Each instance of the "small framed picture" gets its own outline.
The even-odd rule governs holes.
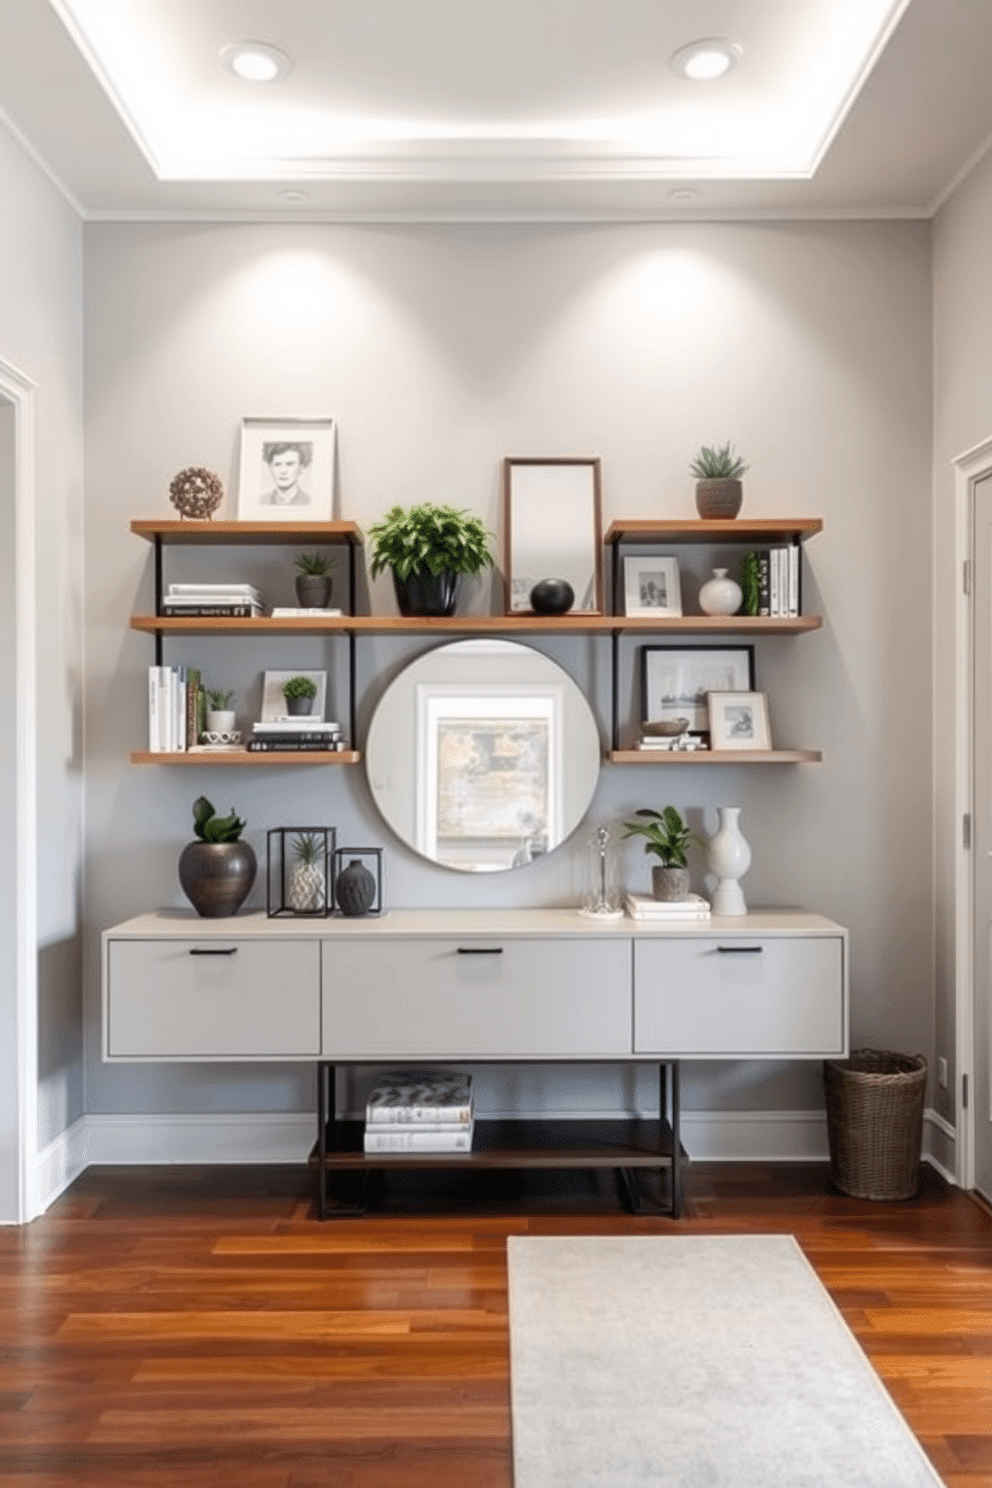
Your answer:
[[[759,692],[712,692],[708,695],[710,730],[710,744],[712,750],[771,750],[771,743],[766,694]]]
[[[683,718],[688,720],[688,731],[694,734],[707,734],[710,728],[708,698],[711,693],[752,693],[755,683],[754,646],[683,646],[661,647],[641,647],[641,719],[647,722]]]
[[[333,512],[335,423],[331,418],[318,420],[246,418],[242,421],[237,516],[241,521],[331,521]]]
[[[679,571],[677,559],[673,556],[630,556],[624,558],[625,613],[628,617],[680,617],[682,613]]]
[[[293,677],[306,677],[314,683],[316,690],[308,717],[314,722],[324,721],[326,689],[326,671],[280,670],[264,672],[263,680],[262,703],[260,717],[260,722],[270,722],[286,717],[289,710],[283,691],[285,684]]]

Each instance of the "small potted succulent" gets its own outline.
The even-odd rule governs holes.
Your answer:
[[[405,509],[396,504],[381,521],[370,526],[372,577],[389,568],[392,572],[398,606],[404,616],[443,616],[455,613],[460,575],[475,575],[494,563],[489,532],[480,518],[447,505],[424,503]]]
[[[624,821],[625,838],[637,835],[645,837],[644,853],[657,856],[659,863],[652,868],[652,890],[655,898],[667,901],[679,901],[687,899],[690,893],[690,878],[686,850],[690,842],[705,846],[702,839],[690,829],[675,806],[667,805],[661,812],[648,808],[638,809],[634,815],[647,819],[643,821]]]
[[[299,607],[322,609],[328,606],[332,591],[331,560],[325,553],[301,553],[294,561],[298,572],[295,579],[295,586]]]
[[[206,717],[206,729],[211,732],[225,733],[233,731],[235,726],[235,712],[229,707],[234,695],[232,690],[205,688],[207,704]]]
[[[733,450],[731,442],[718,446],[702,446],[689,468],[696,477],[696,506],[700,517],[709,520],[735,518],[738,514],[743,500],[742,477],[749,467]]]
[[[228,816],[219,818],[213,805],[204,795],[193,802],[194,839],[185,846],[179,858],[178,871],[180,883],[200,917],[223,917],[235,915],[250,891],[257,872],[256,856],[250,844],[239,840],[246,824],[232,810]]]
[[[314,699],[317,693],[317,685],[311,677],[300,675],[288,678],[282,689],[288,715],[293,716],[306,716],[311,713]]]

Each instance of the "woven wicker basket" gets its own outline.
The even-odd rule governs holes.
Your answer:
[[[823,1066],[832,1183],[843,1192],[858,1198],[897,1200],[913,1197],[918,1188],[927,1064],[925,1058],[867,1049],[853,1051],[849,1060],[825,1060]]]

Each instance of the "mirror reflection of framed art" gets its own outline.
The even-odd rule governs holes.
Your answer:
[[[569,582],[576,597],[570,613],[600,614],[603,610],[601,479],[599,458],[505,458],[504,468],[505,607],[507,613],[532,613],[531,590],[541,580],[558,579]]]

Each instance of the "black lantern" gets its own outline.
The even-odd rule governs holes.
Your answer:
[[[267,913],[269,917],[328,917],[334,909],[333,884],[334,880],[336,827],[302,826],[270,829],[267,834]]]

